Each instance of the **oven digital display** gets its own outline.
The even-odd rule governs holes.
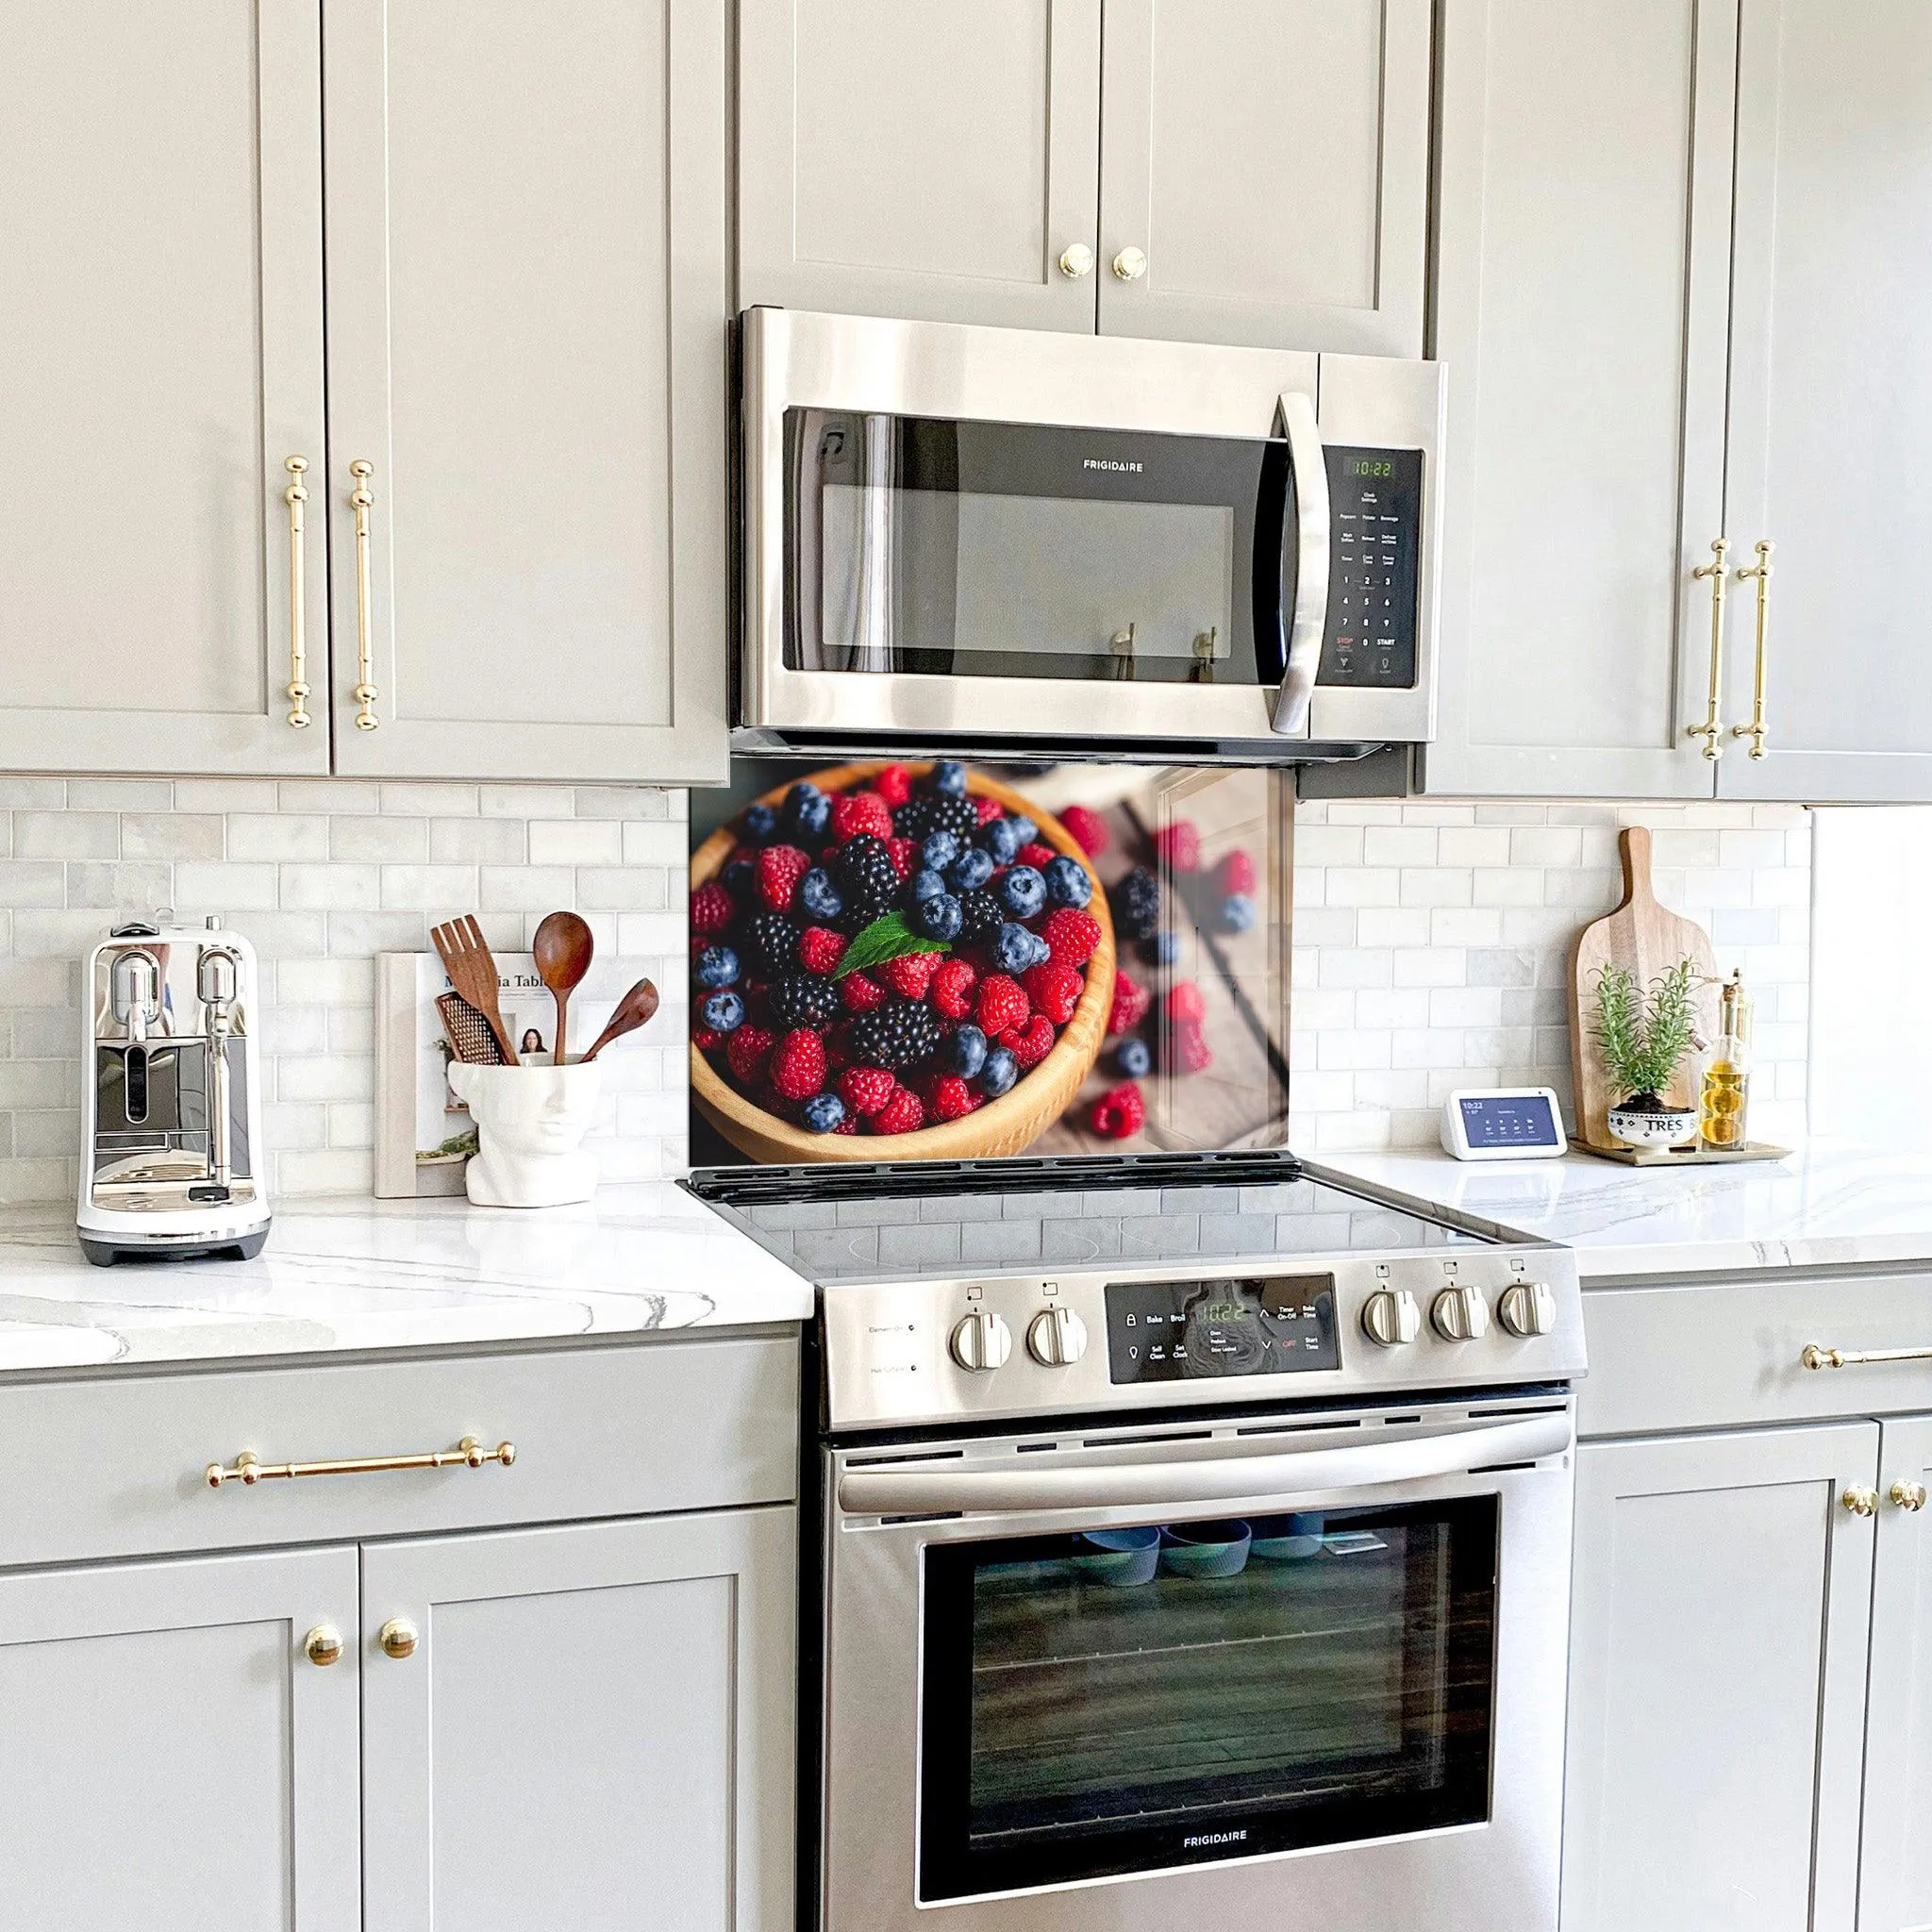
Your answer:
[[[1341,1363],[1333,1274],[1203,1278],[1162,1282],[1111,1282],[1105,1289],[1110,1380],[1116,1385],[1211,1379],[1340,1369]]]

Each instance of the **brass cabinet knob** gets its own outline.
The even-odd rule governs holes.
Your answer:
[[[1924,1484],[1901,1478],[1891,1484],[1889,1493],[1890,1502],[1899,1508],[1910,1512],[1916,1512],[1924,1508],[1927,1500],[1927,1490]]]
[[[1071,279],[1082,279],[1091,273],[1094,265],[1094,256],[1092,250],[1083,242],[1074,242],[1062,251],[1058,258],[1058,265],[1062,275]]]
[[[309,1662],[319,1667],[327,1667],[337,1662],[343,1654],[343,1641],[339,1630],[331,1624],[322,1624],[310,1629],[304,1640],[304,1652]]]
[[[384,1654],[391,1659],[402,1660],[410,1657],[418,1647],[419,1636],[417,1628],[408,1619],[398,1617],[385,1622],[378,1634],[378,1643]]]
[[[1878,1498],[1875,1490],[1859,1486],[1852,1486],[1845,1490],[1840,1499],[1843,1507],[1856,1515],[1869,1518],[1874,1514],[1878,1505]]]
[[[1147,267],[1147,257],[1141,248],[1129,246],[1120,250],[1111,262],[1112,273],[1120,281],[1130,282],[1144,276]]]

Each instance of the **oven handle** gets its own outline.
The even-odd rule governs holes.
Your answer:
[[[1286,431],[1295,488],[1298,558],[1292,615],[1282,613],[1286,631],[1285,672],[1273,714],[1272,730],[1278,735],[1307,735],[1326,623],[1329,588],[1331,520],[1325,455],[1313,405],[1306,394],[1289,391],[1278,397],[1279,415]]]
[[[924,1467],[903,1471],[850,1470],[840,1477],[837,1500],[846,1513],[868,1516],[1077,1509],[1275,1501],[1303,1493],[1396,1484],[1508,1463],[1527,1462],[1567,1452],[1574,1442],[1572,1420],[1563,1412],[1390,1441],[1278,1453],[1253,1453],[1157,1462],[1091,1462],[1061,1469],[1031,1467],[991,1471]]]

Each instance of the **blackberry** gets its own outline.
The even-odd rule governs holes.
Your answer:
[[[939,1045],[942,1031],[937,1016],[927,1007],[911,1001],[897,1001],[856,1020],[851,1026],[850,1041],[853,1057],[859,1063],[897,1071],[927,1058]]]
[[[835,984],[827,978],[812,974],[801,974],[780,980],[770,989],[769,1001],[772,1016],[786,1028],[806,1027],[824,1028],[841,1014],[842,1003]]]
[[[1150,938],[1159,925],[1160,890],[1158,882],[1145,868],[1136,867],[1113,888],[1110,894],[1116,924],[1126,939],[1137,941]]]
[[[891,908],[900,893],[900,880],[884,841],[870,834],[862,834],[849,841],[840,856],[840,867],[847,903],[843,923],[849,931],[858,931]]]
[[[987,940],[995,935],[1006,921],[1006,914],[994,894],[987,889],[964,891],[959,896],[962,923],[959,938],[962,943]]]
[[[978,828],[978,814],[972,798],[944,796],[927,792],[917,794],[892,813],[895,835],[924,841],[939,831],[950,832],[963,845]]]
[[[761,961],[774,973],[787,973],[797,963],[800,936],[799,926],[783,914],[772,910],[755,914],[748,922],[747,930],[752,947]]]

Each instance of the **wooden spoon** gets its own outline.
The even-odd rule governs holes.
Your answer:
[[[497,1041],[507,1065],[520,1064],[501,1014],[499,999],[499,978],[495,963],[475,916],[466,916],[433,928],[431,940],[456,991],[485,1019]]]
[[[567,1007],[572,993],[586,976],[594,954],[594,938],[587,923],[573,911],[556,911],[541,920],[531,942],[534,960],[542,982],[553,994],[557,1014],[552,1065],[560,1067],[567,1064]]]
[[[582,1058],[585,1063],[594,1060],[603,1048],[616,1039],[645,1024],[655,1015],[659,1004],[659,996],[653,983],[646,977],[639,981],[624,995],[602,1032]]]

